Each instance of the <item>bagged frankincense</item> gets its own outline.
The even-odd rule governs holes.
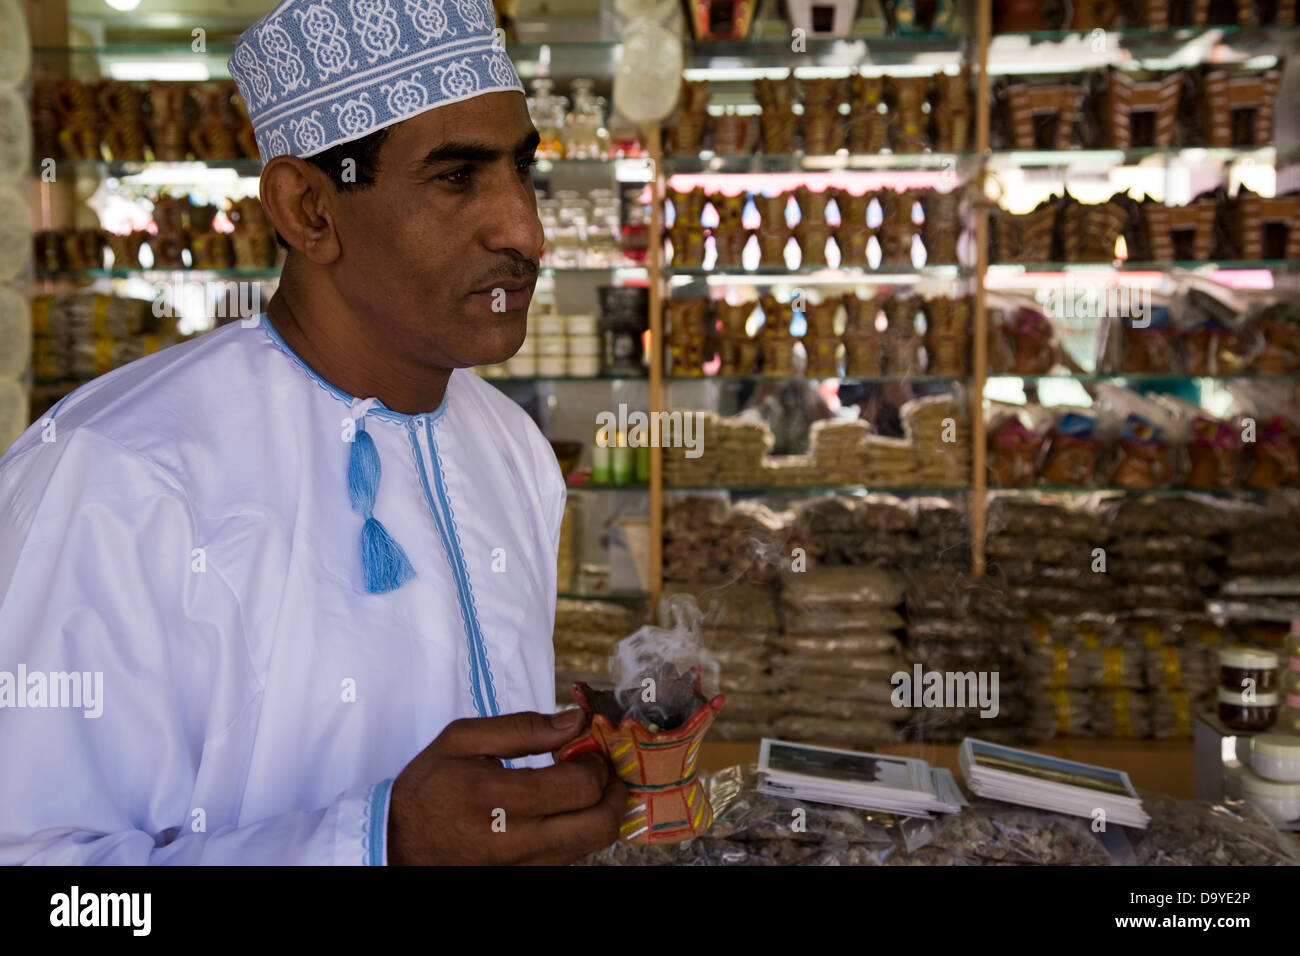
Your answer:
[[[1143,693],[1125,689],[1095,692],[1092,704],[1091,725],[1097,736],[1107,738],[1131,739],[1136,738],[1142,739],[1150,737],[1152,730],[1148,696]]]
[[[1195,697],[1187,692],[1178,690],[1154,691],[1149,695],[1149,704],[1151,728],[1151,736],[1157,739],[1187,738],[1192,736],[1191,716],[1196,708]]]
[[[1141,791],[1144,810],[1152,817],[1148,829],[1130,834],[1137,865],[1218,866],[1255,866],[1300,865],[1300,856],[1293,838],[1279,832],[1260,811],[1248,804],[1225,806],[1180,799],[1159,793]]]
[[[991,535],[1020,536],[1044,536],[1074,538],[1089,541],[1099,539],[1099,525],[1094,515],[1060,502],[1029,498],[1022,495],[992,495],[989,500],[987,515],[987,532]]]
[[[854,630],[828,635],[809,633],[784,633],[772,635],[768,643],[772,649],[803,657],[827,657],[838,659],[846,656],[895,655],[899,652],[899,639],[894,635],[887,632]]]
[[[938,819],[930,845],[973,860],[1038,865],[1111,865],[1110,856],[1091,830],[1088,819],[976,798],[961,813],[942,816]]]

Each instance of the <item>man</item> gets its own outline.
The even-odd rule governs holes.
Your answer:
[[[278,291],[259,322],[234,323],[96,380],[73,393],[0,458],[0,862],[52,863],[347,863],[568,862],[615,839],[627,792],[597,757],[556,765],[548,755],[581,732],[580,712],[554,715],[552,636],[563,484],[552,450],[526,415],[465,367],[502,361],[520,347],[543,239],[529,173],[537,140],[514,67],[494,43],[490,0],[412,4],[287,0],[240,38],[231,61],[262,150],[261,202],[289,252]]]

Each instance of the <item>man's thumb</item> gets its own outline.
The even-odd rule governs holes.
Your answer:
[[[552,752],[575,737],[585,723],[585,714],[578,708],[550,715],[533,712],[522,712],[494,717],[458,720],[449,725],[442,735],[444,752],[459,756],[485,756],[499,758],[513,758]]]

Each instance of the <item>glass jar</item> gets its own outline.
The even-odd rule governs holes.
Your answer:
[[[1266,779],[1283,782],[1300,783],[1300,737],[1288,734],[1274,733],[1254,735],[1249,742],[1250,766],[1255,773]]]
[[[549,159],[565,158],[563,132],[567,100],[553,93],[553,81],[548,78],[537,78],[532,81],[533,96],[526,98],[531,119],[538,131],[540,140],[537,151],[538,158]]]
[[[1274,823],[1279,825],[1300,819],[1300,783],[1279,782],[1265,779],[1248,768],[1243,768],[1241,772],[1241,784],[1242,794],[1245,800],[1259,809]]]
[[[609,147],[608,133],[604,126],[604,99],[594,95],[592,79],[575,79],[572,84],[573,106],[565,117],[563,129],[566,155],[571,158],[600,158],[608,155]]]
[[[571,224],[561,224],[556,227],[549,246],[550,252],[548,265],[554,268],[579,268],[582,254],[582,237],[579,229]]]
[[[1276,720],[1278,708],[1278,697],[1277,693],[1257,692],[1250,701],[1245,700],[1241,690],[1231,690],[1221,687],[1218,692],[1218,715],[1221,722],[1228,728],[1244,732],[1257,732],[1269,729]]]
[[[1239,693],[1248,686],[1259,692],[1276,691],[1278,658],[1276,653],[1239,645],[1235,645],[1219,649],[1220,687]]]

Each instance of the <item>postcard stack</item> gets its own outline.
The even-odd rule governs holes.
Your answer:
[[[898,814],[913,817],[930,818],[935,813],[955,813],[968,804],[950,771],[932,767],[924,760],[811,746],[764,738],[761,744],[758,791],[768,795]]]
[[[966,738],[959,751],[959,764],[968,788],[978,796],[1138,828],[1145,828],[1150,820],[1127,774],[1119,771]]]

